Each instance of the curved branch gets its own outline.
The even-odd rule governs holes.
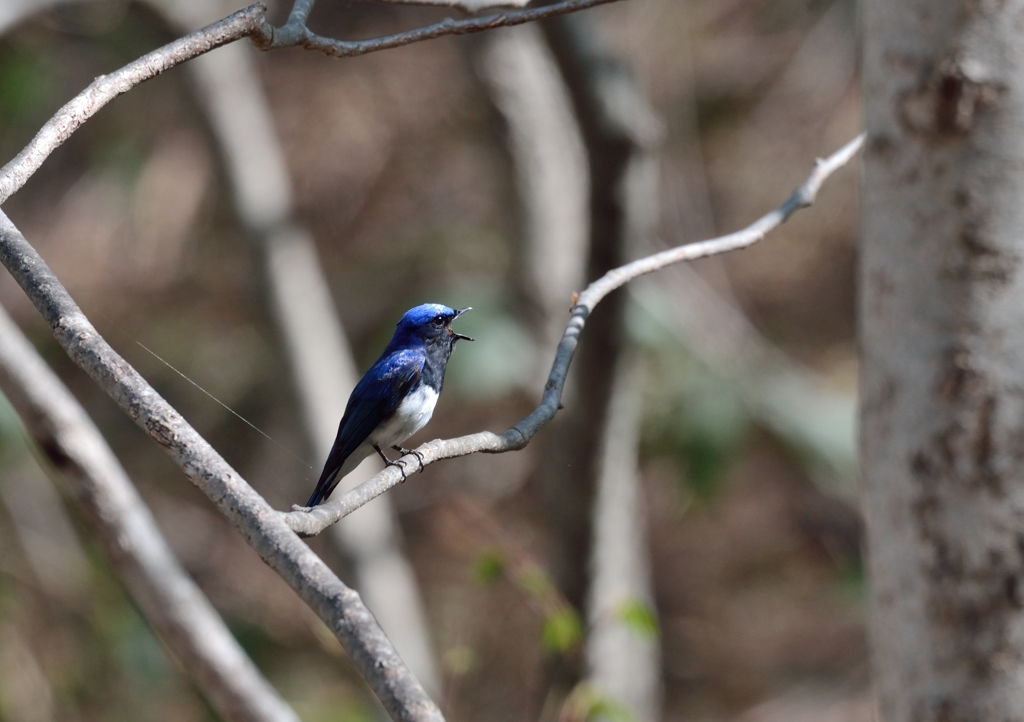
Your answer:
[[[344,585],[323,561],[291,531],[277,512],[227,463],[205,439],[122,358],[100,336],[41,257],[2,211],[0,211],[0,259],[51,327],[55,337],[72,360],[120,406],[122,410],[172,457],[188,479],[210,498],[260,556],[306,602],[337,637],[359,671],[393,718],[404,722],[441,722],[444,717],[406,666],[356,592]]]
[[[113,567],[146,618],[223,719],[238,722],[298,722],[298,716],[265,680],[200,590],[179,565],[134,486],[90,418],[0,306],[0,386],[18,412],[36,443],[69,481]]]
[[[287,47],[300,47],[321,52],[331,57],[352,57],[445,36],[475,33],[497,28],[522,24],[570,13],[618,0],[565,0],[548,6],[510,11],[478,18],[474,17],[457,20],[449,18],[431,25],[382,37],[356,41],[339,40],[318,35],[310,30],[305,23],[313,4],[313,0],[298,0],[287,23],[279,29],[265,22],[252,40],[262,51]]]
[[[256,33],[263,22],[266,6],[261,2],[249,6],[219,21],[164,46],[107,75],[98,76],[88,87],[60,109],[41,129],[27,146],[0,170],[0,205],[24,185],[53,151],[61,145],[85,122],[115,97],[175,66],[218,47]]]
[[[642,258],[614,269],[589,285],[576,299],[568,324],[557,349],[541,402],[532,413],[500,435],[487,431],[452,439],[429,441],[401,459],[407,473],[421,471],[426,465],[442,459],[454,458],[474,453],[501,453],[523,448],[538,430],[554,417],[561,404],[561,395],[568,369],[587,318],[595,306],[612,291],[639,277],[677,263],[690,261],[751,246],[784,222],[796,211],[812,204],[821,186],[830,175],[850,161],[866,140],[862,133],[826,159],[819,159],[809,177],[783,204],[743,230],[717,238],[681,246]],[[289,527],[304,537],[315,535],[404,480],[404,473],[392,465],[359,486],[338,498],[309,510],[299,507],[282,515]]]

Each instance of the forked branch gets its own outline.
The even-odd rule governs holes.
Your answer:
[[[278,29],[265,21],[266,6],[259,1],[219,21],[164,46],[109,74],[100,76],[56,113],[17,156],[0,169],[0,206],[18,191],[39,168],[49,155],[61,145],[85,122],[117,96],[177,65],[223,45],[248,37],[262,50],[296,46],[319,51],[333,57],[356,56],[444,36],[474,33],[500,27],[516,25],[574,12],[617,0],[567,0],[543,7],[514,10],[478,18],[448,19],[432,25],[386,36],[358,41],[335,40],[315,34],[305,25],[315,0],[297,0],[286,24]]]
[[[812,204],[821,186],[830,175],[850,161],[866,140],[863,133],[826,159],[819,159],[807,180],[780,206],[743,230],[713,239],[684,245],[642,258],[610,271],[587,287],[576,300],[566,329],[558,346],[541,402],[533,412],[500,435],[486,431],[453,439],[428,441],[400,460],[406,473],[392,465],[339,498],[309,510],[298,508],[283,515],[288,526],[301,535],[309,536],[317,534],[404,480],[407,473],[421,471],[427,465],[439,460],[459,457],[474,453],[501,453],[523,448],[543,425],[552,419],[560,408],[562,391],[568,370],[585,323],[595,306],[612,291],[639,277],[671,265],[744,248],[755,244],[784,222],[796,211]]]

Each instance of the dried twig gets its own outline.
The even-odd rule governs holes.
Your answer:
[[[57,112],[18,155],[0,170],[0,205],[20,189],[53,151],[67,140],[81,125],[115,97],[177,65],[225,44],[250,36],[258,47],[264,50],[295,46],[317,50],[334,57],[349,57],[401,46],[438,37],[479,32],[499,27],[516,25],[574,12],[617,0],[568,0],[544,7],[515,10],[479,18],[451,19],[413,30],[361,41],[345,41],[322,37],[309,30],[305,23],[315,0],[297,0],[287,23],[280,28],[275,28],[264,20],[266,8],[263,3],[253,4],[221,20],[162,47],[110,74],[101,76]]]
[[[259,48],[265,50],[287,47],[300,47],[321,52],[332,57],[350,57],[402,46],[425,40],[451,35],[459,35],[479,32],[501,27],[517,25],[565,14],[616,1],[612,0],[567,0],[543,7],[513,10],[487,16],[459,19],[448,18],[438,23],[382,37],[356,41],[346,41],[320,36],[310,30],[306,22],[315,0],[297,0],[286,24],[278,29],[268,23],[263,24],[253,39]]]
[[[286,24],[278,29],[265,21],[266,6],[261,2],[249,6],[219,21],[168,44],[109,74],[100,76],[55,114],[20,153],[0,170],[0,205],[16,193],[39,168],[49,155],[61,145],[85,122],[115,97],[175,66],[224,45],[248,36],[262,50],[297,46],[320,51],[332,57],[356,56],[444,36],[474,33],[500,27],[516,25],[574,12],[617,0],[567,0],[544,7],[515,10],[479,18],[451,19],[413,30],[361,41],[343,41],[319,36],[308,29],[306,22],[315,0],[297,0]]]
[[[149,511],[98,430],[75,399],[0,306],[0,387],[19,413],[36,443],[69,481],[113,567],[146,618],[221,716],[235,722],[298,722],[298,716],[267,683],[200,590],[178,564],[159,531]]]
[[[580,335],[591,311],[610,292],[639,277],[677,263],[690,261],[751,246],[784,222],[796,211],[812,204],[823,182],[851,159],[862,146],[866,137],[862,134],[825,159],[819,159],[810,176],[783,204],[743,230],[722,237],[676,247],[632,262],[612,270],[586,288],[577,298],[565,331],[559,344],[541,402],[533,412],[500,435],[486,431],[452,439],[430,441],[417,448],[415,454],[401,457],[406,473],[421,471],[426,465],[442,459],[454,458],[474,453],[501,453],[523,448],[540,428],[553,418],[560,406],[562,389]],[[392,465],[351,491],[311,510],[298,509],[282,514],[289,527],[305,536],[315,535],[404,480],[406,474]]]

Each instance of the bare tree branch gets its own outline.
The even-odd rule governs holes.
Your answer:
[[[298,716],[264,679],[207,600],[177,562],[160,533],[151,514],[98,430],[72,395],[50,369],[2,308],[0,308],[0,386],[21,416],[34,440],[54,465],[66,475],[112,565],[153,628],[179,660],[205,696],[225,719],[241,722],[298,722]]]
[[[743,230],[725,236],[677,247],[633,261],[611,271],[589,285],[577,298],[568,324],[559,344],[541,402],[533,412],[500,435],[486,431],[452,439],[430,441],[417,448],[415,453],[401,458],[406,473],[421,471],[426,465],[442,459],[454,458],[474,453],[501,453],[523,448],[541,427],[551,420],[560,408],[562,388],[582,330],[593,308],[609,293],[634,279],[677,263],[686,262],[751,246],[784,222],[795,212],[812,204],[821,186],[830,175],[850,161],[863,144],[866,137],[862,134],[825,159],[819,159],[810,176],[783,204]],[[314,535],[403,481],[406,476],[397,467],[389,467],[341,497],[309,510],[298,509],[282,514],[289,527],[304,536]]]
[[[488,86],[494,103],[508,124],[508,148],[513,164],[523,220],[522,295],[536,319],[533,323],[536,340],[532,361],[521,381],[530,384],[548,368],[548,349],[562,337],[566,295],[585,281],[590,229],[589,200],[590,177],[586,152],[567,89],[539,27],[534,25],[489,34],[477,70]]]
[[[392,35],[360,41],[342,41],[323,37],[311,32],[305,24],[315,0],[297,0],[287,23],[279,29],[264,21],[266,7],[262,2],[251,5],[219,21],[164,46],[109,74],[98,77],[88,87],[60,109],[43,127],[26,147],[0,170],[0,205],[22,187],[52,152],[66,141],[81,125],[115,97],[177,65],[216,48],[248,36],[262,50],[296,46],[320,51],[332,57],[350,57],[444,36],[480,32],[494,28],[521,24],[577,11],[617,0],[568,0],[544,7],[511,11],[481,18],[447,19],[436,24]]]
[[[0,627],[0,667],[4,672],[0,677],[0,714],[6,720],[16,720],[20,722],[51,722],[56,720],[53,690],[36,657],[22,636],[17,624],[9,622]]]
[[[594,504],[589,586],[586,603],[588,630],[585,648],[587,676],[597,691],[624,705],[636,722],[653,722],[661,717],[661,683],[660,646],[656,633],[645,633],[629,622],[628,609],[638,607],[654,613],[650,558],[646,534],[646,502],[640,475],[638,456],[640,437],[643,368],[636,350],[628,350],[619,358],[615,373],[612,398],[606,410],[600,447],[600,461]]]
[[[211,499],[261,557],[296,591],[338,638],[359,671],[395,720],[414,722],[443,720],[443,716],[405,665],[357,593],[344,585],[322,560],[291,531],[283,520],[186,420],[104,341],[39,255],[2,211],[0,211],[0,258],[51,327],[56,338],[68,354],[148,435],[164,448],[191,481]]]
[[[261,50],[267,50],[285,47],[300,47],[321,52],[332,57],[350,57],[402,46],[425,40],[451,35],[459,35],[479,32],[501,27],[517,25],[565,14],[616,1],[612,0],[567,0],[543,7],[509,11],[478,18],[468,18],[457,20],[450,18],[431,25],[382,37],[356,41],[347,41],[323,37],[311,31],[306,24],[306,20],[315,0],[297,0],[287,23],[279,29],[265,22],[252,39]]]
[[[109,74],[98,77],[83,91],[59,110],[42,128],[26,147],[0,170],[0,205],[20,189],[53,151],[66,141],[79,127],[115,97],[175,66],[213,49],[253,34],[260,28],[266,9],[262,3],[256,3],[202,29],[170,43]]]

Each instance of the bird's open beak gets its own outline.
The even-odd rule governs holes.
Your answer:
[[[456,310],[455,318],[454,316],[453,321],[462,315],[466,312],[472,310],[472,306]],[[462,334],[452,331],[452,332],[457,339],[462,339],[470,341],[476,340],[466,335]]]

